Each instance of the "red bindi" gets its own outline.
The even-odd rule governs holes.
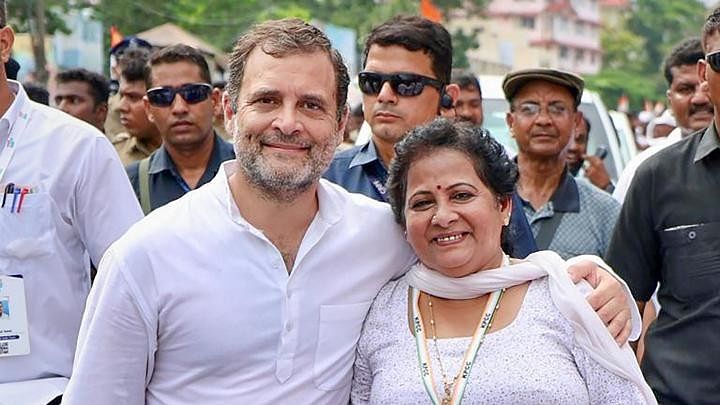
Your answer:
[[[436,185],[436,187],[439,191],[441,188],[441,186],[440,185]]]

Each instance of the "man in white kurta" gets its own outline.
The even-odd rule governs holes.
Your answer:
[[[244,57],[244,69],[238,72],[235,58],[223,107],[234,135],[237,159],[226,163],[211,183],[156,211],[134,227],[108,250],[102,261],[81,327],[74,373],[63,400],[67,404],[122,404],[347,403],[356,345],[364,317],[381,286],[404,271],[413,262],[413,254],[393,220],[389,207],[320,179],[342,137],[346,119],[347,70],[321,31],[297,19],[264,23],[239,40],[234,54]],[[273,55],[264,52],[292,42],[296,44]],[[172,103],[185,103],[178,94]]]
[[[230,193],[228,177],[236,171],[236,162],[226,162],[213,182],[151,215],[108,250],[90,298],[79,344],[81,351],[66,402],[73,403],[116,403],[147,404],[312,403],[341,403],[347,400],[356,345],[362,322],[376,293],[390,278],[401,274],[412,261],[412,251],[407,247],[387,205],[346,191],[324,180],[318,185],[318,211],[302,241],[292,272],[288,275],[280,253],[262,231],[244,219]],[[88,385],[83,392],[73,396],[74,380]]]

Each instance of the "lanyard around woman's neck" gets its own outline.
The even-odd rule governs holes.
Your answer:
[[[476,328],[472,341],[466,352],[461,366],[461,370],[458,374],[450,400],[450,404],[460,404],[478,351],[491,324],[499,303],[503,290],[497,290],[490,294],[481,320]],[[412,320],[421,374],[425,388],[434,404],[438,405],[442,403],[438,398],[430,361],[430,357],[422,318],[419,307],[420,290],[410,287],[412,303]]]

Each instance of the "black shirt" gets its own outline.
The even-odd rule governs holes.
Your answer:
[[[149,177],[150,205],[153,210],[179,198],[191,189],[182,178],[166,149],[162,146],[149,156],[150,161],[148,172]],[[206,184],[215,177],[222,162],[235,158],[233,146],[215,134],[212,152],[205,171],[199,180],[196,188]],[[140,201],[139,180],[139,162],[134,162],[127,166],[126,170],[135,193]]]
[[[607,261],[627,282],[635,298],[647,302],[660,282],[658,298],[662,308],[656,321],[650,326],[645,339],[646,348],[642,364],[643,373],[661,403],[684,404],[720,404],[720,141],[713,125],[706,130],[698,132],[656,154],[640,166],[630,187],[608,250]]]

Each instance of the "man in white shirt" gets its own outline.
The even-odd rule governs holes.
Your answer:
[[[367,310],[382,285],[401,274],[415,260],[387,206],[320,179],[341,139],[347,120],[347,68],[322,31],[297,19],[266,22],[250,29],[236,43],[229,65],[229,79],[223,103],[228,131],[234,134],[236,161],[226,162],[212,182],[156,210],[111,247],[105,255],[84,317],[74,374],[64,398],[66,404],[187,404],[269,403],[338,404],[348,402],[355,348]]]
[[[0,384],[49,377],[70,377],[77,336],[86,298],[90,288],[90,262],[99,263],[105,249],[142,216],[124,170],[112,146],[101,132],[89,125],[60,111],[31,101],[20,84],[7,79],[4,68],[0,62],[0,179],[4,193],[0,207],[0,285],[7,287],[21,278],[25,306],[18,306],[23,301],[19,295],[8,297],[13,313],[6,322],[27,316],[27,323],[13,325],[21,332],[15,342],[29,342],[29,350],[12,350],[13,335],[3,336],[6,324],[0,324],[0,335],[7,344],[0,352]],[[5,1],[0,0],[0,54],[3,63],[8,60],[14,41],[14,33],[6,23]]]

